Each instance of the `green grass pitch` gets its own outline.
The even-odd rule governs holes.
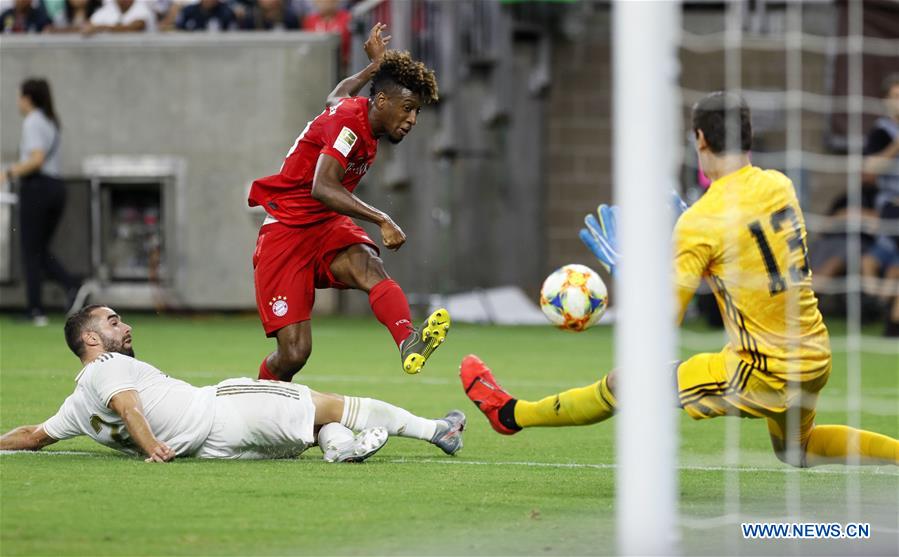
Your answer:
[[[373,319],[315,319],[313,357],[297,380],[317,390],[382,398],[424,416],[439,416],[456,407],[469,414],[464,450],[452,459],[426,443],[395,438],[369,462],[359,465],[327,465],[316,447],[294,461],[219,462],[182,459],[170,465],[153,465],[119,455],[84,438],[59,443],[38,454],[4,454],[0,459],[0,555],[366,555],[573,555],[614,553],[615,420],[591,427],[532,430],[508,438],[496,435],[463,394],[457,376],[458,361],[469,352],[481,354],[507,388],[522,398],[539,397],[594,381],[613,364],[613,331],[605,326],[574,335],[543,327],[504,328],[455,325],[446,343],[419,376],[405,376],[387,332]],[[679,481],[682,548],[685,554],[899,554],[899,474],[894,466],[848,470],[837,466],[797,472],[783,465],[771,454],[764,422],[751,420],[693,422],[682,414]],[[271,348],[254,316],[162,317],[124,314],[134,328],[136,355],[174,376],[202,386],[235,376],[255,376],[259,361]],[[38,423],[53,414],[71,390],[79,365],[64,345],[59,316],[44,330],[0,316],[0,429]],[[894,436],[899,435],[899,356],[887,351],[862,353],[860,426]],[[791,542],[740,541],[739,521],[870,521],[873,536],[867,541]],[[819,406],[819,423],[847,423],[847,352],[837,348],[833,375]],[[688,339],[717,350],[722,340],[719,332],[694,329]],[[739,455],[728,449],[726,433],[739,433]],[[834,337],[845,333],[845,327],[833,326]],[[799,492],[798,504],[788,494]]]

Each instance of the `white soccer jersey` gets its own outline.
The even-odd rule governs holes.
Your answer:
[[[67,398],[57,413],[41,425],[47,434],[57,440],[61,440],[81,435],[87,435],[104,445],[134,456],[142,454],[128,433],[122,418],[107,406],[114,394],[134,389],[141,400],[146,418],[157,439],[166,444],[180,456],[192,455],[202,446],[210,432],[215,415],[216,387],[195,387],[187,383],[170,377],[149,364],[121,354],[105,353],[84,367],[76,378],[75,392]]]

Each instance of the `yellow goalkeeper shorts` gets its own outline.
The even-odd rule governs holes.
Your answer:
[[[703,419],[729,415],[756,418],[767,418],[771,435],[785,441],[788,423],[791,429],[797,427],[798,440],[803,446],[813,426],[818,393],[826,383],[830,372],[829,366],[825,373],[811,380],[790,385],[781,380],[768,376],[740,358],[734,351],[727,347],[719,353],[703,353],[695,355],[677,366],[677,374],[679,403],[693,419]],[[799,409],[798,414],[790,416],[789,409]]]

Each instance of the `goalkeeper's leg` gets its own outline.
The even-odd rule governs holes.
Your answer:
[[[500,433],[510,435],[526,427],[587,425],[606,420],[614,414],[617,403],[613,394],[614,384],[614,372],[597,382],[583,387],[571,389],[532,402],[515,398],[503,389],[484,362],[471,354],[464,359],[460,368],[460,376],[467,395],[486,416],[495,430]]]
[[[768,420],[769,431],[775,453],[781,461],[798,467],[809,467],[828,464],[846,464],[879,465],[888,464],[899,465],[899,441],[886,435],[842,425],[814,425],[815,410],[802,410],[800,421],[800,430],[793,438],[801,449],[794,452],[800,461],[794,462],[786,440],[786,416]]]
[[[610,372],[602,380],[586,386],[567,390],[544,398],[535,402],[519,400],[514,407],[514,417],[516,424],[520,427],[587,425],[603,421],[611,417],[615,412],[617,403],[613,393],[614,372]]]

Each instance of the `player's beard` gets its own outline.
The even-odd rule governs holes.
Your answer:
[[[125,343],[124,339],[118,340],[113,339],[100,333],[99,335],[103,344],[104,351],[113,353],[117,353],[131,357],[134,357],[134,353],[133,346],[125,347]]]

